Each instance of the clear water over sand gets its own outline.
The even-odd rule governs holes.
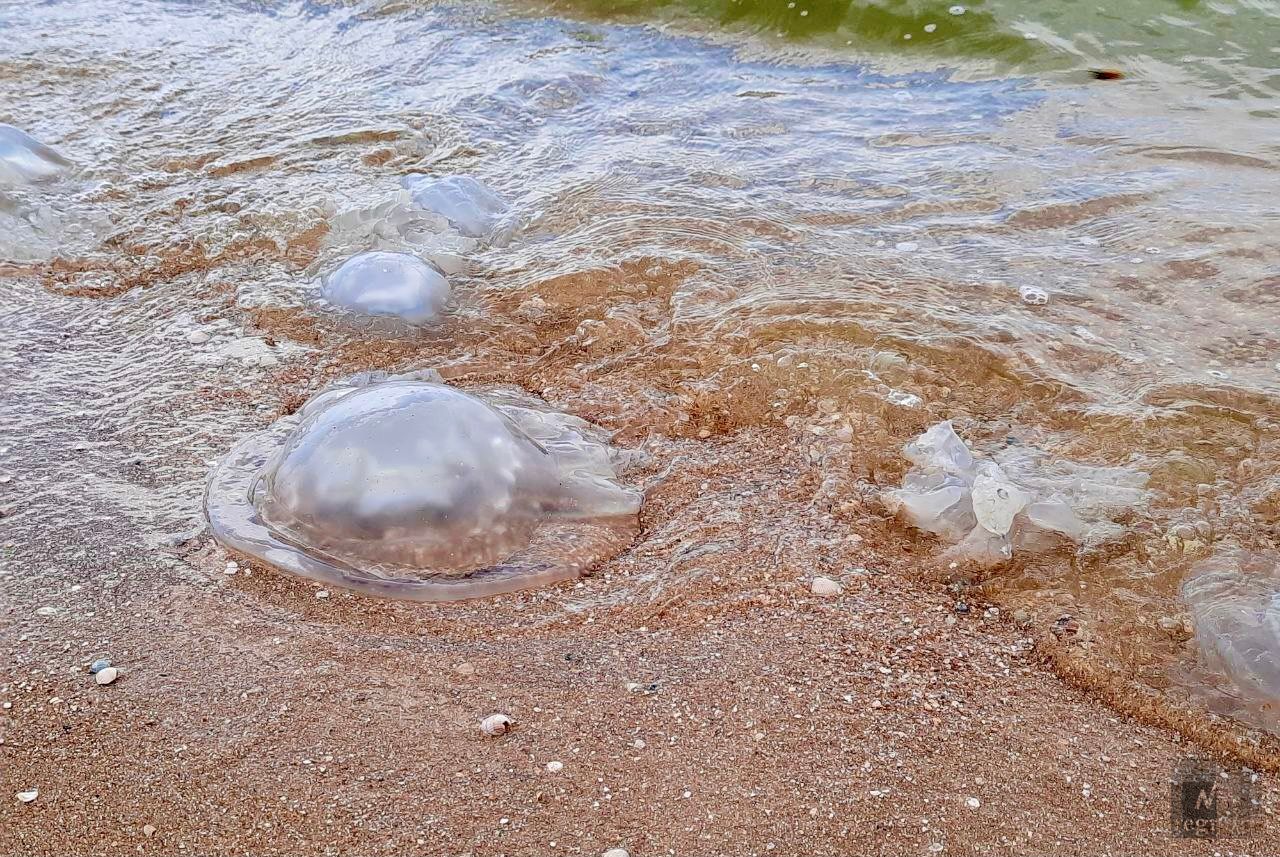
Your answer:
[[[1232,17],[1198,4],[1153,8],[1090,32],[1055,5],[994,4],[957,15],[934,3],[881,20],[834,7],[834,26],[791,23],[793,12],[729,16],[718,6],[667,7],[643,20],[624,7],[539,7],[105,2],[0,7],[0,118],[60,151],[76,168],[38,185],[0,189],[1,342],[5,564],[34,569],[4,583],[19,604],[42,587],[35,540],[50,564],[82,554],[181,543],[201,530],[200,497],[210,462],[333,379],[364,369],[438,369],[454,384],[513,383],[613,431],[623,447],[676,438],[688,445],[655,461],[650,488],[731,438],[768,429],[809,454],[804,509],[823,508],[837,530],[862,532],[918,556],[926,574],[982,590],[1041,629],[1069,614],[1086,629],[1080,655],[1134,691],[1270,724],[1271,713],[1242,705],[1197,670],[1177,590],[1189,566],[1227,536],[1248,549],[1274,547],[1280,496],[1277,196],[1280,168],[1273,54],[1258,32],[1278,20],[1268,4],[1246,4]],[[1127,534],[1102,550],[1023,557],[991,573],[928,565],[942,547],[888,516],[876,498],[906,471],[901,445],[942,418],[984,455],[1018,443],[1073,462],[1146,471],[1151,499],[1121,519]],[[393,334],[337,324],[314,307],[318,278],[352,253],[370,249],[411,251],[447,269],[458,308],[433,329]],[[478,242],[410,211],[402,177],[474,174],[510,204],[520,224],[500,242]],[[653,535],[648,547],[671,559],[700,547],[697,533]],[[655,578],[617,580],[611,599],[650,597]],[[747,464],[715,468],[728,484],[751,481]],[[1092,81],[1086,68],[1121,67],[1126,80]],[[673,570],[659,585],[666,594],[692,583]]]

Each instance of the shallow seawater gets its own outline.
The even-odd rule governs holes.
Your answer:
[[[984,458],[1018,445],[1037,458],[1146,473],[1146,500],[1115,517],[1123,533],[1102,545],[1018,556],[999,569],[932,568],[947,584],[980,589],[1039,628],[1068,615],[1082,626],[1080,654],[1137,692],[1228,710],[1204,695],[1180,583],[1224,539],[1256,552],[1275,548],[1280,516],[1280,244],[1280,121],[1274,113],[1274,51],[1258,32],[1280,16],[1269,4],[1245,4],[1234,18],[1201,4],[1140,5],[1156,28],[1108,17],[1092,31],[1059,5],[986,4],[953,15],[947,5],[832,5],[823,16],[690,4],[646,13],[610,5],[489,5],[68,2],[0,7],[0,118],[60,152],[73,167],[36,185],[0,189],[0,317],[3,321],[0,468],[6,563],[21,563],[25,544],[54,534],[57,552],[182,542],[203,531],[200,497],[212,462],[335,379],[362,370],[438,369],[452,384],[515,384],[614,433],[616,445],[641,449],[660,437],[688,442],[650,477],[714,460],[718,442],[762,428],[807,451],[817,487],[805,501],[929,564],[947,547],[892,517],[876,499],[908,470],[901,446],[944,419]],[[447,273],[453,301],[439,324],[410,332],[334,321],[313,302],[317,281],[354,252],[410,252]],[[401,180],[411,175],[474,175],[507,204],[501,240],[476,239],[416,205]],[[649,548],[672,557],[698,549],[696,532]],[[1126,79],[1094,82],[1084,71],[1095,64],[1120,67]],[[39,587],[39,573],[5,583],[19,599]],[[723,483],[751,482],[749,466],[719,471]]]

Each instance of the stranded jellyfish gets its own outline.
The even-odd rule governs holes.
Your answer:
[[[1063,539],[1075,542],[1096,542],[1117,535],[1121,529],[1105,519],[1116,510],[1137,505],[1145,501],[1147,474],[1123,468],[1090,466],[1062,460],[1054,461],[1028,446],[1010,446],[989,459],[975,457],[948,421],[937,423],[906,446],[903,454],[914,465],[903,478],[901,487],[884,493],[886,504],[915,526],[956,543],[947,554],[994,565],[1010,558],[1015,549],[1046,551]]]
[[[508,205],[490,189],[473,177],[463,175],[433,178],[419,174],[412,174],[402,178],[402,184],[418,206],[441,215],[457,230],[468,237],[479,238],[489,235],[509,209]]]
[[[15,185],[27,184],[53,177],[71,163],[55,150],[43,144],[17,128],[6,124],[0,124],[0,184]]]
[[[1202,660],[1209,668],[1230,678],[1242,695],[1256,701],[1280,701],[1280,554],[1273,552],[1252,553],[1229,544],[1209,558],[1195,564],[1182,587],[1182,594],[1192,618],[1197,646]]]
[[[348,259],[324,279],[320,293],[330,303],[365,315],[397,317],[412,324],[421,324],[432,321],[441,313],[451,294],[449,283],[437,269],[414,256],[405,253],[376,251],[357,254]]]
[[[438,601],[484,596],[572,578],[626,546],[634,533],[641,495],[619,483],[614,467],[618,458],[601,430],[580,419],[546,409],[536,400],[500,390],[474,394],[444,385],[433,372],[391,377],[379,374],[360,376],[316,396],[299,412],[240,442],[216,467],[206,491],[206,509],[215,537],[227,546],[297,574],[376,595]]]

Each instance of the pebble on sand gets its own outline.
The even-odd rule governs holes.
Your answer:
[[[95,674],[95,680],[98,685],[108,685],[114,682],[119,676],[119,669],[109,666],[102,669]]]
[[[843,591],[843,587],[836,581],[830,578],[823,576],[818,576],[813,579],[811,586],[811,590],[814,595],[823,598],[831,598],[839,596]]]
[[[481,730],[487,735],[492,736],[500,736],[505,734],[512,729],[514,722],[508,715],[500,713],[495,713],[484,718],[480,725]]]
[[[143,826],[142,831],[145,837],[150,838],[156,833],[157,829],[154,825],[148,824]]]
[[[111,661],[105,658],[101,658],[92,662],[89,668],[89,674],[96,674],[111,666]]]
[[[551,761],[546,764],[546,770],[550,773],[554,774],[562,771],[564,767],[564,763],[560,761]]]
[[[23,803],[29,803],[35,800],[38,796],[38,789],[32,789],[27,791],[21,791],[16,793],[17,800]]]
[[[602,857],[630,857],[629,852],[623,848],[615,848],[605,851],[602,855]]]

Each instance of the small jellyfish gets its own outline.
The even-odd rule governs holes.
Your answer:
[[[1196,644],[1205,665],[1229,678],[1243,697],[1260,702],[1280,700],[1280,554],[1273,552],[1252,553],[1228,542],[1210,558],[1197,562],[1182,587],[1182,594],[1192,618]]]
[[[70,165],[70,161],[54,150],[15,127],[0,123],[0,185],[20,185],[33,183],[53,177]]]
[[[206,511],[215,537],[228,546],[287,571],[375,595],[433,601],[479,597],[569,579],[623,549],[634,535],[641,495],[617,481],[614,453],[598,428],[574,417],[550,411],[536,401],[499,391],[473,394],[444,385],[433,372],[405,376],[361,375],[312,399],[300,412],[239,443],[216,467],[206,491]]]
[[[353,255],[323,280],[321,294],[330,303],[367,315],[397,317],[412,324],[422,324],[435,320],[443,310],[451,295],[449,283],[437,269],[407,253],[374,251]]]
[[[442,216],[463,235],[474,238],[484,237],[492,233],[509,209],[508,204],[477,179],[465,175],[434,178],[419,174],[412,174],[402,178],[402,186],[408,191],[417,205]]]

